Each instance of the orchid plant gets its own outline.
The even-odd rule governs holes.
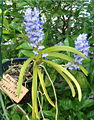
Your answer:
[[[43,74],[45,72],[53,87],[54,93],[56,98],[56,95],[54,86],[49,74],[48,73],[44,65],[44,64],[48,64],[54,68],[65,80],[68,84],[71,90],[73,98],[75,95],[76,91],[75,93],[74,85],[76,86],[78,93],[78,97],[79,101],[81,101],[82,95],[81,89],[79,84],[73,75],[67,70],[66,65],[61,65],[56,63],[52,60],[49,59],[49,57],[51,57],[55,59],[58,58],[66,60],[71,64],[69,65],[76,64],[79,68],[79,69],[83,71],[86,76],[88,73],[86,69],[78,62],[75,61],[76,58],[77,59],[79,59],[79,57],[82,59],[87,59],[87,54],[82,54],[82,53],[78,51],[76,47],[76,49],[68,46],[54,46],[47,48],[45,48],[42,44],[45,36],[43,31],[42,22],[40,19],[39,13],[39,9],[38,8],[34,8],[34,9],[29,8],[25,11],[24,20],[26,35],[27,35],[30,42],[30,45],[32,49],[33,53],[33,55],[25,61],[23,65],[22,66],[19,77],[17,91],[18,95],[20,94],[21,88],[23,82],[23,78],[26,70],[28,66],[32,61],[33,65],[33,70],[32,87],[32,119],[37,120],[40,118],[38,108],[38,98],[37,94],[39,85],[38,83],[40,83],[43,90],[45,96],[48,101],[52,106],[56,108],[56,115],[55,119],[57,120],[57,116],[58,112],[57,107],[57,101],[54,103],[49,96],[47,92]],[[65,52],[73,52],[75,55],[75,60],[74,58],[71,58],[70,56],[63,54],[63,50]],[[79,46],[78,44],[82,44],[77,42],[75,44]],[[84,53],[84,51],[82,52]],[[44,69],[44,71],[42,70]],[[56,100],[58,99],[54,99]],[[88,48],[88,45],[87,46]]]

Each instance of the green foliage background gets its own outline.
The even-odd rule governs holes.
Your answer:
[[[82,73],[79,71],[71,71],[78,80],[82,88],[83,92],[83,98],[81,102],[78,101],[77,98],[72,98],[71,96],[70,89],[66,86],[68,86],[64,80],[56,74],[52,72],[51,78],[53,79],[56,88],[58,99],[58,103],[59,111],[58,120],[90,120],[94,119],[94,66],[94,1],[92,0],[89,2],[85,2],[89,0],[12,0],[12,5],[6,4],[7,0],[4,3],[4,18],[3,31],[2,52],[3,60],[18,57],[29,57],[25,55],[27,55],[27,51],[23,49],[29,48],[29,42],[25,33],[23,21],[24,10],[30,6],[32,8],[37,6],[40,10],[41,14],[40,14],[43,18],[44,23],[43,25],[45,34],[45,38],[44,45],[47,47],[52,46],[62,41],[65,45],[74,47],[74,42],[79,34],[83,33],[87,33],[90,46],[90,48],[89,59],[82,62],[84,66],[89,72],[88,78]],[[26,119],[23,115],[22,113],[16,111],[16,107],[14,107],[7,111],[9,114],[10,120],[24,120]],[[44,100],[44,110],[43,112],[45,116],[46,117],[50,120],[54,120],[55,112],[54,113],[55,110],[51,108],[45,99]],[[53,90],[50,86],[50,82],[49,84],[46,77],[45,79],[48,89],[47,87],[49,94],[52,98],[54,97],[52,92],[49,92]],[[29,116],[31,113],[30,108],[25,105],[23,106],[22,106],[28,114]],[[55,61],[58,63],[66,63],[66,61],[62,61],[58,59]],[[5,103],[5,107],[7,107],[9,102],[10,101],[6,99],[6,97],[3,98],[7,101]],[[0,112],[1,116],[3,114],[2,110],[0,105]],[[1,7],[0,9],[0,21],[1,19],[1,12],[2,14]],[[52,71],[52,68],[49,68],[48,71]],[[1,0],[0,2],[0,6],[1,6]],[[1,20],[0,22],[0,27],[1,25]]]

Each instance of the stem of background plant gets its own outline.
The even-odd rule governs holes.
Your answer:
[[[2,1],[2,16],[1,27],[0,32],[1,30],[0,39],[0,77],[2,77],[2,59],[1,46],[2,39],[3,27],[3,9],[4,11],[3,6],[3,0]]]

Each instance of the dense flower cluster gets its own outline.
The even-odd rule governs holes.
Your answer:
[[[89,49],[90,46],[89,46],[87,38],[87,34],[83,34],[85,33],[81,34],[78,36],[76,41],[75,42],[75,47],[76,49],[84,54],[84,56],[88,57]],[[69,67],[65,67],[72,70],[73,69],[79,69],[78,65],[76,63],[82,64],[82,61],[85,59],[76,54],[74,54],[74,59],[75,63],[68,62],[67,65]]]
[[[25,12],[24,18],[25,24],[26,29],[25,30],[29,40],[30,40],[31,44],[29,45],[31,45],[33,49],[33,53],[36,55],[34,56],[38,55],[39,51],[45,48],[42,44],[42,42],[44,39],[44,34],[42,26],[42,21],[40,20],[39,13],[39,9],[35,7],[33,11],[31,8],[28,8]],[[45,59],[47,56],[47,54],[44,54],[43,57],[46,56]]]

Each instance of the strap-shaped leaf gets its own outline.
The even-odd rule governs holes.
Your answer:
[[[51,83],[54,93],[55,99],[55,103],[56,109],[55,120],[57,120],[58,115],[58,111],[57,98],[55,87],[52,80],[51,79],[49,74],[46,68],[42,65],[40,65],[44,70],[48,78]]]
[[[75,98],[75,91],[74,87],[71,82],[69,78],[69,77],[66,76],[60,69],[56,68],[55,68],[61,75],[66,81],[68,84],[71,90],[73,98],[74,96]]]
[[[55,68],[59,69],[63,72],[73,81],[77,88],[78,92],[78,97],[79,101],[81,101],[82,95],[81,89],[79,84],[73,75],[66,69],[62,67],[62,66],[48,60],[41,60],[44,62],[51,65]]]
[[[18,95],[20,95],[21,87],[22,87],[23,77],[25,73],[26,69],[27,68],[29,63],[34,59],[34,57],[30,57],[32,58],[27,59],[22,66],[20,73],[18,82],[17,91]]]
[[[79,67],[86,76],[88,76],[88,71],[81,65],[79,65]]]
[[[37,98],[37,69],[38,71],[37,67],[38,68],[36,64],[34,62],[33,70],[33,74],[32,87],[32,115],[33,119],[37,119],[36,118],[38,119],[39,118],[38,111]]]
[[[59,58],[64,59],[71,62],[75,62],[72,58],[66,55],[61,53],[55,53],[57,52],[53,53],[48,53],[48,56],[56,57]]]
[[[38,74],[42,88],[45,95],[49,103],[54,107],[55,107],[54,103],[52,101],[49,96],[47,92],[43,78],[43,74],[41,72],[40,67],[38,70]]]
[[[55,68],[61,75],[66,81],[70,87],[72,94],[73,97],[75,97],[75,91],[74,87],[71,82],[70,80],[60,69],[56,68]],[[43,67],[45,71],[46,72],[46,69],[43,65]],[[48,73],[46,73],[46,74],[47,74]]]
[[[66,46],[55,46],[47,48],[43,50],[42,49],[42,53],[46,53],[58,51],[67,51],[72,52],[79,55],[84,58],[86,59],[86,57],[80,52],[74,48]]]

